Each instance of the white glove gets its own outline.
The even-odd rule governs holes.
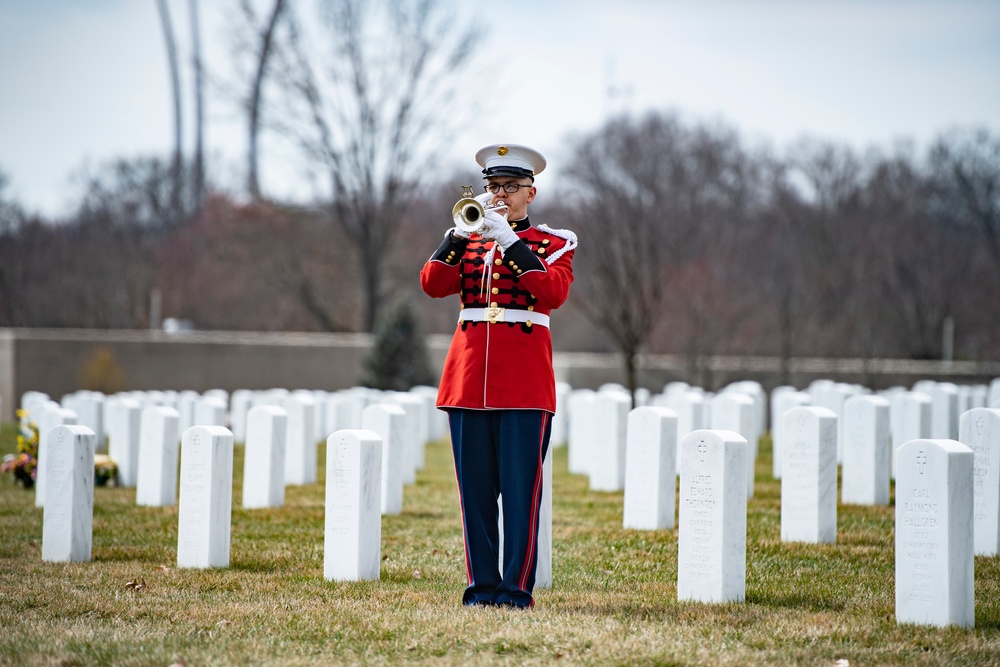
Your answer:
[[[507,250],[512,244],[516,242],[519,238],[507,221],[506,216],[498,214],[494,211],[487,211],[485,217],[485,221],[479,231],[480,235],[485,239],[494,240],[503,250]]]

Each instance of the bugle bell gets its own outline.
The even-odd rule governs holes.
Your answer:
[[[488,211],[493,211],[508,208],[502,201],[496,206],[485,205],[473,196],[471,184],[463,186],[462,198],[453,206],[453,222],[461,230],[471,234],[479,231],[485,221],[485,216]]]

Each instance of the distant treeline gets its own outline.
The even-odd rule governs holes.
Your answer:
[[[942,135],[922,153],[907,145],[860,154],[844,146],[803,140],[782,154],[744,144],[732,128],[686,123],[667,113],[640,118],[622,117],[566,145],[564,163],[550,180],[541,175],[531,221],[575,230],[580,240],[570,301],[554,318],[556,348],[701,355],[719,354],[980,359],[1000,359],[1000,141],[982,130],[956,130]],[[425,332],[448,332],[457,318],[457,302],[430,300],[419,292],[416,273],[447,230],[460,185],[481,178],[477,173],[439,175],[398,185],[406,205],[376,215],[394,215],[390,233],[375,219],[367,230],[344,227],[336,200],[306,204],[209,191],[199,209],[186,197],[172,198],[173,175],[168,158],[113,161],[93,177],[72,216],[54,221],[27,212],[0,189],[0,327],[147,328],[168,317],[191,320],[197,328],[234,330],[369,331],[368,314],[403,296],[416,305]],[[366,245],[351,237],[367,232],[376,237]]]

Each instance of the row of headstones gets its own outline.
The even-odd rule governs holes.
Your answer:
[[[197,400],[193,420],[200,425],[225,426],[232,419],[240,420],[246,444],[245,468],[244,507],[276,506],[283,503],[284,486],[315,483],[316,477],[316,443],[312,429],[319,406],[310,392],[269,391],[263,392],[233,392],[234,403],[248,408],[246,414],[238,407],[230,412],[222,392],[214,392]],[[176,501],[177,444],[183,423],[179,412],[165,401],[168,392],[133,392],[128,395],[111,397],[106,401],[90,391],[86,397],[89,403],[110,403],[108,451],[118,466],[118,482],[123,486],[137,488],[137,504],[153,506],[173,505]],[[327,396],[325,407],[332,417],[323,423],[336,423],[343,428],[368,428],[380,434],[393,455],[387,457],[383,504],[386,513],[399,513],[402,503],[402,484],[414,483],[416,471],[423,468],[425,439],[441,430],[431,394],[422,387],[410,392],[380,392],[359,388]],[[24,395],[25,419],[34,419],[39,427],[39,461],[45,460],[49,432],[57,425],[79,424],[77,412],[61,406],[36,391]],[[39,464],[36,481],[36,506],[44,503],[46,480],[45,465]],[[101,414],[96,409],[83,414]]]
[[[884,399],[889,407],[888,431],[892,441],[891,453],[907,441],[918,438],[957,439],[960,416],[970,409],[984,407],[1000,407],[1000,379],[994,379],[990,385],[957,385],[953,383],[924,380],[916,382],[912,388],[896,387],[874,392],[860,386],[828,381],[817,381],[806,391],[800,392],[791,387],[777,387],[771,394],[774,451],[779,451],[784,439],[779,416],[792,407],[814,405],[828,408],[840,418],[838,433],[838,462],[843,463],[847,443],[852,433],[849,415],[852,399],[862,396],[876,396]],[[779,479],[781,457],[776,455],[774,459],[774,476]],[[894,469],[890,463],[890,474],[894,476]]]
[[[120,423],[115,414],[124,398],[138,403],[140,408],[155,406],[171,407],[179,412],[180,434],[192,425],[221,425],[230,427],[237,442],[245,442],[247,417],[251,406],[263,404],[283,405],[292,400],[313,406],[311,423],[302,428],[317,443],[334,431],[343,428],[357,428],[362,410],[370,403],[383,401],[385,395],[399,393],[421,397],[432,403],[436,396],[437,388],[419,385],[408,392],[385,392],[364,387],[356,387],[339,391],[271,389],[262,391],[241,389],[230,392],[216,388],[202,393],[191,391],[132,391],[109,395],[98,392],[82,390],[63,396],[57,405],[47,394],[35,391],[25,392],[21,399],[21,407],[37,412],[43,404],[47,409],[58,407],[74,411],[79,424],[87,426],[95,432],[100,448]],[[443,436],[447,426],[446,419],[428,410],[427,422],[421,424],[426,440],[434,440]]]
[[[836,542],[837,520],[837,417],[830,409],[821,407],[795,407],[781,417],[789,441],[781,454],[787,473],[781,481],[781,534],[783,540],[819,543]],[[627,464],[624,490],[623,527],[652,530],[673,529],[676,467],[676,414],[668,408],[642,407],[630,411],[627,422]],[[989,556],[1000,555],[1000,409],[973,408],[962,415],[958,440],[974,453],[972,479],[976,554]],[[878,403],[879,397],[853,397],[861,417],[855,437],[850,438],[844,464],[842,501],[846,504],[889,504],[889,497],[887,407]],[[897,495],[897,503],[908,500]],[[869,502],[874,496],[881,502]]]
[[[859,386],[823,380],[814,381],[804,392],[790,387],[777,387],[770,395],[770,418],[774,449],[773,472],[775,479],[781,479],[781,450],[785,437],[779,416],[792,407],[811,405],[826,407],[838,415],[837,462],[844,462],[844,442],[869,432],[868,408],[857,406],[851,411],[848,399],[864,396],[888,401],[890,419],[887,434],[893,438],[892,452],[908,440],[919,438],[958,438],[958,417],[970,408],[1000,406],[1000,378],[989,385],[964,386],[930,381],[919,381],[911,392],[899,387],[875,393]],[[622,386],[610,384],[596,390],[582,389],[569,392],[566,398],[569,444],[569,468],[572,473],[588,475],[592,490],[621,491],[625,485],[627,415],[632,406],[632,398]],[[768,397],[760,384],[752,381],[735,382],[714,393],[679,382],[669,383],[661,394],[636,393],[635,404],[667,407],[677,415],[677,439],[697,429],[731,430],[740,433],[750,444],[747,497],[752,499],[758,440],[768,427]],[[880,500],[872,496],[871,484],[865,481],[877,473],[870,471],[867,460],[853,460],[846,466],[851,472],[851,483],[846,486],[847,502],[886,503],[888,499]],[[680,467],[679,448],[675,467]]]
[[[328,441],[331,454],[327,459],[326,526],[324,569],[327,578],[365,578],[374,563],[377,573],[380,514],[382,439],[371,430],[337,431]],[[181,448],[177,556],[177,567],[203,568],[228,566],[230,558],[234,435],[222,426],[194,426],[183,432]],[[62,424],[50,432],[49,451],[44,463],[49,481],[45,493],[43,521],[42,556],[44,561],[68,562],[89,561],[92,555],[92,532],[94,489],[94,453],[97,437],[87,426]],[[278,408],[261,406],[262,414]]]
[[[906,442],[898,451],[897,501],[895,515],[895,572],[896,616],[898,623],[974,626],[974,553],[997,554],[1000,489],[997,460],[1000,455],[1000,409],[975,408],[963,414],[961,431],[973,447],[951,439],[919,439]],[[680,503],[678,510],[678,599],[710,602],[741,601],[745,598],[747,498],[745,494],[749,445],[740,434],[725,430],[696,430],[681,440]],[[781,540],[801,542],[834,542],[836,538],[836,417],[827,408],[807,407],[792,409],[786,416],[789,426],[803,429],[784,456],[789,473],[781,482]],[[635,528],[673,528],[675,415],[666,408],[647,407],[634,410],[629,417],[629,483],[625,488],[624,526]],[[986,469],[980,468],[980,459],[988,455],[992,461]]]
[[[379,579],[381,540],[380,498],[384,499],[386,452],[384,439],[372,429],[346,429],[337,431],[327,439],[324,540],[324,578],[339,580]],[[234,435],[221,426],[194,426],[183,432],[181,447],[177,566],[189,568],[228,567],[230,559]],[[94,491],[94,453],[96,437],[87,426],[61,425],[50,431],[50,448],[45,463],[49,480],[44,501],[42,558],[46,561],[89,561],[92,554],[92,526]],[[551,586],[551,495],[547,512],[543,512],[539,539],[537,587]],[[269,405],[251,409],[250,420],[277,409]],[[546,477],[551,482],[551,466],[546,460]],[[384,414],[402,417],[398,408]],[[394,406],[375,405],[367,410]]]

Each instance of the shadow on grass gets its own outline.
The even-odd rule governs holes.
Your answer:
[[[808,591],[802,591],[778,595],[763,595],[756,593],[748,593],[745,602],[771,608],[784,608],[801,609],[813,612],[840,612],[845,610],[847,606],[842,599],[825,598],[820,596],[810,595]]]

